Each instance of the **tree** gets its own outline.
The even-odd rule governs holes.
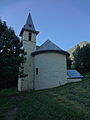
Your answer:
[[[88,44],[82,48],[82,50],[84,54],[82,55],[84,55],[83,62],[84,68],[84,72],[90,72],[90,44]]]
[[[71,61],[70,57],[67,57],[67,69],[71,69],[72,59]]]
[[[6,88],[5,84],[6,85],[8,85],[7,83],[11,82],[12,80],[12,83],[15,83],[13,82],[19,78],[17,77],[23,75],[23,65],[25,61],[25,56],[24,58],[25,53],[23,48],[22,46],[22,42],[20,42],[19,38],[16,36],[14,31],[11,27],[9,28],[6,23],[7,22],[3,22],[0,18],[0,78],[1,84],[2,82]]]
[[[77,46],[76,50],[73,52],[74,60],[73,59],[73,64],[72,68],[74,68],[78,70],[79,72],[83,73],[90,72],[90,44],[86,44],[88,45],[82,47],[81,49],[80,46]]]

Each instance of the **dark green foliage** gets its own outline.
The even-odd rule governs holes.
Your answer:
[[[71,69],[72,59],[71,61],[70,57],[67,57],[67,69]]]
[[[21,73],[19,70],[20,66],[22,69],[22,64],[25,62],[24,53],[25,55],[24,50],[23,48],[22,50],[22,42],[20,42],[19,38],[16,36],[14,30],[11,28],[7,28],[9,27],[5,24],[7,23],[0,20],[0,83],[1,83],[0,85],[4,87],[7,87],[9,82],[11,81],[13,85],[15,80],[16,81],[18,79],[18,75],[19,75],[23,74],[21,70]]]
[[[88,45],[82,47],[81,49],[80,46],[77,46],[76,50],[73,52],[74,60],[73,61],[72,68],[74,68],[78,70],[79,72],[83,73],[90,72],[90,44],[86,44]]]

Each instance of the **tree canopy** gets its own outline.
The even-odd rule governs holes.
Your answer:
[[[83,73],[90,72],[90,44],[86,44],[88,45],[82,47],[81,49],[80,46],[77,46],[76,50],[73,52],[74,60],[73,59],[72,67],[76,69],[80,72]]]
[[[18,79],[18,75],[19,76],[23,74],[23,69],[22,65],[23,65],[25,61],[25,56],[24,58],[25,53],[23,47],[22,48],[22,43],[19,39],[15,34],[14,30],[10,27],[9,28],[4,20],[3,22],[0,18],[0,81],[12,81]]]

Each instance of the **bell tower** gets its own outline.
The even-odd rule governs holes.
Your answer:
[[[29,13],[26,23],[21,30],[20,34],[18,35],[22,37],[23,45],[27,43],[28,45],[29,43],[29,51],[31,52],[35,50],[36,48],[36,36],[39,32],[35,30],[35,29],[32,19],[31,14]],[[31,46],[31,50],[30,48]],[[25,46],[24,47],[25,49]]]
[[[18,83],[18,90],[21,91],[27,90],[29,89],[33,89],[33,57],[31,55],[32,52],[36,50],[36,37],[39,32],[35,30],[35,29],[32,19],[30,12],[26,21],[26,23],[21,30],[20,34],[18,35],[21,37],[23,44],[23,48],[24,48],[26,53],[27,53],[26,57],[26,61],[24,65],[24,73],[27,74],[28,74],[28,76],[24,78],[19,78]]]

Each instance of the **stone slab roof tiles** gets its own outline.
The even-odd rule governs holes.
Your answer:
[[[26,21],[26,23],[23,27],[20,33],[20,37],[21,36],[24,30],[33,32],[37,34],[40,32],[36,31],[32,20],[32,18],[30,12]]]
[[[39,53],[48,52],[58,52],[67,56],[69,56],[69,53],[63,50],[56,45],[52,42],[49,40],[48,40],[40,46],[36,51],[32,52],[32,55],[41,54]]]

